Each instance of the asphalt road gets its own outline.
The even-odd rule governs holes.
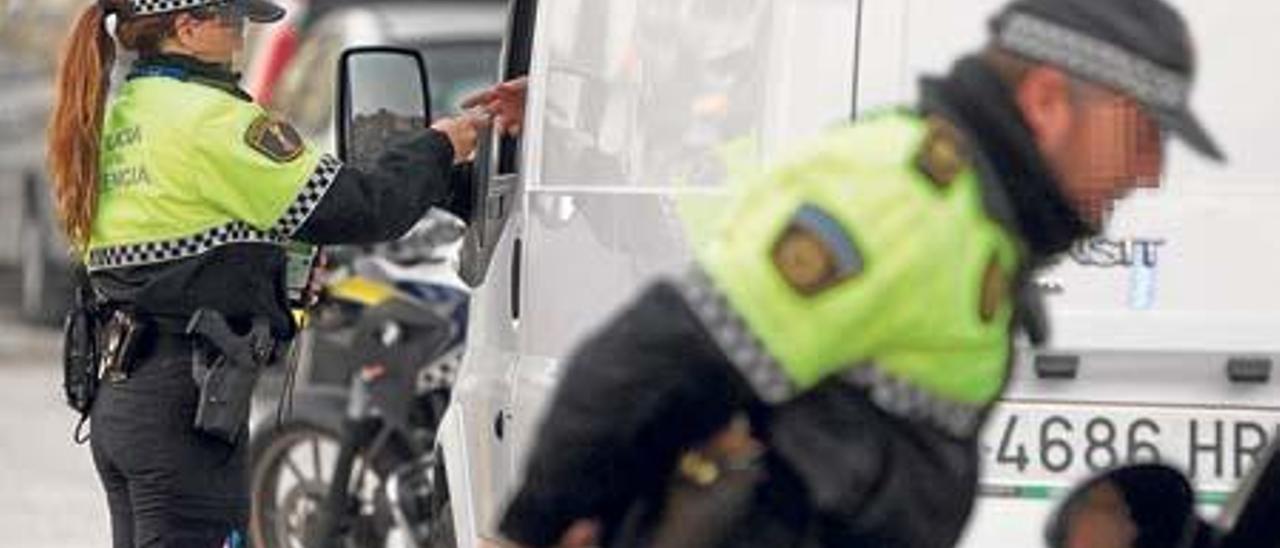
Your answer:
[[[110,546],[108,516],[104,496],[95,474],[87,446],[74,445],[71,438],[76,416],[63,402],[60,390],[59,335],[53,328],[38,328],[24,325],[18,320],[16,310],[16,275],[12,271],[0,270],[0,545],[17,548],[105,548]]]

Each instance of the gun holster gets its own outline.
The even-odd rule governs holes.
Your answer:
[[[78,267],[74,273],[76,280],[75,294],[72,306],[65,316],[63,343],[63,385],[65,398],[68,405],[83,416],[87,416],[91,408],[99,386],[99,361],[100,357],[98,336],[101,320],[96,300],[86,272],[83,267]]]
[[[250,331],[243,335],[236,334],[221,314],[211,309],[201,309],[191,318],[186,331],[195,341],[193,352],[193,377],[199,389],[199,400],[194,427],[199,431],[235,445],[246,429],[254,387],[262,369],[269,364],[274,353],[275,344],[266,317],[254,317]]]
[[[68,405],[74,410],[84,415],[89,413],[97,391],[99,382],[98,372],[99,358],[97,339],[97,323],[96,313],[87,307],[81,307],[78,302],[67,314],[64,325],[63,352],[64,377],[63,382],[64,394]]]

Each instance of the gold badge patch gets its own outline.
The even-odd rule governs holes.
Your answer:
[[[792,228],[787,232],[775,247],[774,256],[775,263],[785,279],[803,294],[814,294],[830,283],[834,269],[834,261],[820,240],[812,233],[806,230]]]
[[[980,317],[983,323],[990,323],[994,318],[1008,297],[1009,287],[1007,278],[997,259],[993,256],[987,266],[982,281],[979,305]]]
[[[928,177],[930,181],[940,188],[947,188],[960,173],[967,168],[962,138],[958,130],[948,122],[936,116],[931,116],[928,120],[929,130],[916,159],[917,168]]]
[[[772,250],[772,259],[775,266],[786,282],[803,295],[812,296],[860,273],[862,269],[862,258],[849,235],[834,219],[817,207],[806,205],[797,212],[782,235],[775,243]]]
[[[304,150],[304,143],[301,137],[293,127],[286,123],[266,115],[261,115],[253,122],[246,133],[245,140],[250,147],[277,162],[284,163],[291,161],[299,157]]]

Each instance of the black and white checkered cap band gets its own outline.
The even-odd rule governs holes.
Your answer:
[[[199,7],[206,5],[212,5],[224,3],[227,0],[130,0],[132,14],[136,16],[145,16],[184,10]]]
[[[1060,66],[1085,79],[1114,88],[1149,106],[1170,110],[1182,110],[1188,102],[1191,84],[1188,78],[1118,46],[1069,28],[1023,13],[1013,13],[1007,17],[996,38],[998,46],[1032,59]]]
[[[325,154],[321,157],[317,167],[300,190],[295,199],[282,215],[274,229],[279,234],[285,237],[291,237],[309,218],[331,187],[343,165],[341,161],[329,154]]]
[[[323,155],[318,165],[274,227],[268,231],[259,230],[243,222],[235,221],[190,236],[168,241],[148,242],[96,249],[89,252],[88,266],[91,271],[154,264],[197,256],[217,247],[237,243],[251,243],[282,244],[288,241],[302,224],[309,218],[334,182],[342,165],[340,161],[329,155]]]
[[[702,269],[695,266],[687,273],[676,281],[676,285],[690,308],[720,349],[748,382],[760,398],[769,403],[780,403],[792,397],[796,392],[796,387],[779,363],[752,332],[743,319],[731,306]]]

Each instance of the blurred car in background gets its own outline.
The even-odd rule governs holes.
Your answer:
[[[20,311],[26,319],[51,322],[60,317],[69,292],[68,266],[70,261],[66,243],[58,229],[45,178],[44,151],[45,129],[53,96],[53,70],[56,64],[57,47],[51,47],[51,37],[60,37],[66,29],[76,9],[85,4],[74,0],[0,0],[0,95],[4,100],[0,102],[0,235],[0,267],[21,266]]]
[[[472,92],[492,84],[496,80],[507,4],[501,1],[402,1],[352,4],[326,10],[306,26],[295,53],[274,84],[261,87],[258,94],[270,97],[269,105],[324,150],[334,150],[333,118],[337,92],[335,83],[338,59],[344,49],[357,46],[391,45],[417,49],[423,53],[431,79],[429,83],[433,116],[447,115],[455,111],[461,99]],[[276,47],[289,48],[288,40],[277,40]],[[271,57],[271,52],[259,52],[260,56]]]

